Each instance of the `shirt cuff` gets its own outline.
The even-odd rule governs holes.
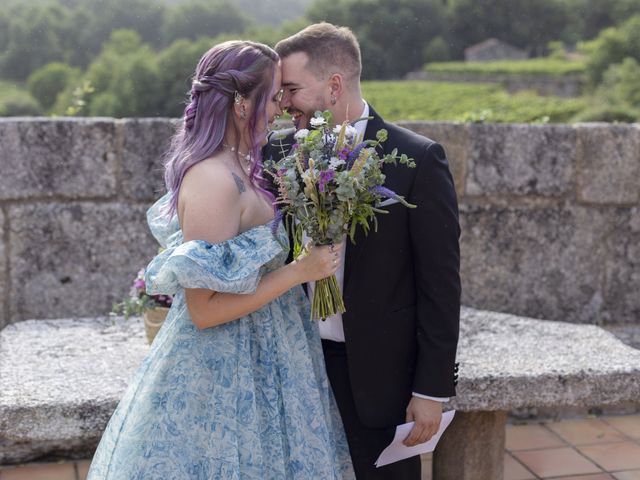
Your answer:
[[[434,397],[421,394],[412,391],[412,395],[415,397],[426,399],[439,402],[448,402],[450,399],[450,397]]]

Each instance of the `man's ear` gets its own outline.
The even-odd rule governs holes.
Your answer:
[[[337,73],[333,73],[330,77],[328,81],[330,92],[331,104],[334,105],[344,92],[345,85],[344,84],[344,80],[341,74]]]

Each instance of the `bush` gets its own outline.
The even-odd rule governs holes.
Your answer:
[[[634,109],[627,107],[617,106],[601,105],[597,106],[591,107],[577,114],[572,120],[574,122],[608,122],[612,123],[616,122],[627,123],[632,123],[640,121],[640,110]]]
[[[587,74],[592,85],[597,86],[602,80],[605,72],[612,65],[621,62],[628,57],[640,60],[640,15],[636,15],[625,22],[618,27],[605,29],[595,40],[581,44],[580,48],[590,55],[587,65]]]
[[[525,60],[505,61],[483,62],[454,62],[430,63],[422,67],[424,71],[436,73],[468,73],[490,75],[500,74],[509,75],[539,75],[562,76],[569,74],[581,74],[585,72],[585,62],[579,61],[570,61],[546,57],[548,58],[537,58]]]
[[[0,116],[37,116],[43,114],[42,108],[36,99],[26,92],[22,92],[4,98],[0,100]]]
[[[640,64],[635,59],[627,57],[622,63],[611,65],[604,74],[602,82],[597,92],[598,96],[608,103],[621,106],[628,106],[634,108],[640,108]]]
[[[37,99],[43,109],[48,110],[52,108],[56,101],[57,96],[68,86],[71,81],[80,77],[81,73],[79,69],[73,68],[66,64],[58,62],[52,62],[38,69],[31,74],[28,79],[27,84],[29,91],[33,97]]]
[[[515,94],[508,94],[500,85],[479,83],[461,83],[414,81],[363,81],[363,96],[388,121],[411,120],[526,123],[541,122],[565,123],[587,106],[584,100],[540,96],[532,92],[519,92]]]

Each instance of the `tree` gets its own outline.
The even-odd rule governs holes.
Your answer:
[[[424,50],[431,40],[446,33],[446,10],[442,0],[317,0],[306,13],[312,21],[325,21],[350,27],[359,39],[362,52],[364,78],[398,78],[413,70],[421,67],[424,62]]]
[[[544,53],[548,42],[556,39],[569,20],[566,4],[560,0],[452,0],[448,1],[450,20],[450,39],[454,47],[454,55],[462,58],[464,48],[492,37],[497,38],[536,55]]]
[[[612,64],[621,63],[627,56],[640,61],[640,15],[635,15],[616,28],[612,27],[606,29],[593,41],[587,42],[582,45],[583,50],[589,54],[589,59],[587,65],[587,73],[592,85],[598,85],[601,81],[604,73]]]
[[[189,39],[194,40],[200,37],[214,37],[222,33],[240,33],[248,26],[249,22],[236,7],[220,0],[189,0],[188,2],[177,4],[166,13],[162,28],[164,44],[167,45],[178,39]]]
[[[57,62],[52,62],[34,71],[29,77],[27,83],[28,89],[31,94],[40,104],[44,110],[49,110],[55,103],[57,96],[63,91],[74,81],[80,78],[81,74],[80,70],[63,63]]]
[[[606,71],[603,76],[603,80],[598,90],[598,94],[606,103],[619,106],[627,106],[633,108],[640,109],[640,63],[634,58],[626,57],[622,63],[611,65]]]
[[[9,21],[8,26],[8,31],[0,35],[6,43],[6,48],[0,56],[0,77],[15,80],[25,80],[32,71],[52,61],[67,62],[74,43],[73,28],[68,10],[56,4],[38,4],[19,8],[15,7],[8,10]]]

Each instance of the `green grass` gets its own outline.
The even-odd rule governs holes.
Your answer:
[[[507,93],[498,85],[491,84],[457,83],[417,81],[363,81],[363,97],[371,103],[379,114],[389,121],[408,120],[453,121],[484,121],[494,123],[506,122],[511,123],[527,123],[538,122],[565,123],[570,121],[573,116],[587,106],[586,102],[583,98],[572,99],[540,96],[532,92]]]
[[[527,60],[513,61],[475,62],[453,62],[431,63],[424,66],[423,70],[428,72],[439,73],[468,73],[484,75],[493,75],[497,74],[512,75],[539,75],[562,76],[569,74],[583,74],[585,71],[585,61],[572,61],[549,58],[536,58]]]
[[[0,101],[4,101],[6,99],[27,93],[28,93],[27,88],[16,83],[0,80]]]

